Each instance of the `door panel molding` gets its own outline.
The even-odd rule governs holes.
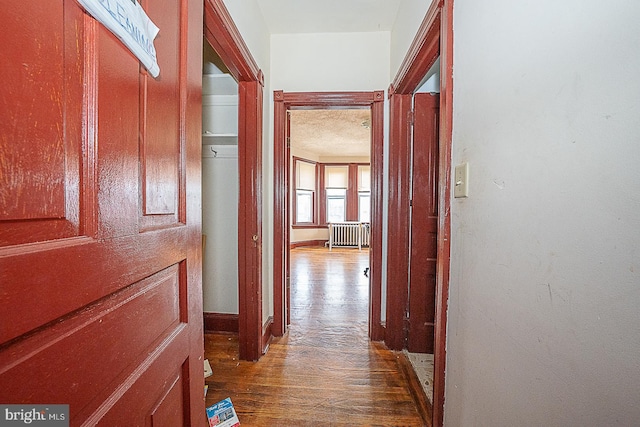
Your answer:
[[[16,14],[7,14],[0,37],[11,39],[20,34],[29,34],[24,41],[9,43],[3,50],[3,58],[23,67],[6,67],[3,82],[3,102],[0,130],[2,137],[0,144],[3,161],[0,167],[0,248],[76,237],[84,234],[88,211],[83,202],[82,193],[93,190],[84,178],[85,163],[90,162],[89,153],[83,151],[83,100],[86,77],[83,70],[86,54],[83,44],[76,42],[76,37],[82,38],[90,36],[87,31],[88,24],[81,10],[73,4],[59,2],[44,9],[38,6],[33,10],[25,5],[33,19],[26,20],[16,19]],[[48,64],[44,69],[35,64],[35,57]],[[66,126],[59,125],[66,120]]]
[[[0,34],[3,45],[19,47],[5,52],[7,73],[14,80],[0,84],[1,97],[13,107],[2,111],[29,120],[18,123],[21,131],[12,130],[13,119],[0,126],[1,143],[10,142],[15,151],[4,159],[0,175],[9,179],[0,196],[25,197],[18,209],[25,221],[4,221],[0,212],[0,227],[15,239],[0,248],[0,384],[0,401],[9,404],[52,402],[69,404],[74,425],[147,425],[169,414],[172,425],[204,426],[202,360],[201,218],[200,205],[202,2],[195,0],[143,2],[150,18],[165,30],[154,43],[165,62],[158,80],[141,81],[146,72],[122,42],[72,1],[26,4],[20,9],[0,5],[6,22]],[[144,194],[152,199],[148,214],[169,217],[173,226],[148,229],[139,220],[145,210],[141,194],[144,182],[153,182],[154,190]],[[43,235],[39,218],[73,224],[73,233],[61,232],[58,225],[51,227],[53,233]],[[145,121],[149,145],[162,141],[151,150],[140,149],[141,119]],[[30,230],[36,241],[19,240],[20,234]],[[162,100],[156,92],[152,100],[145,95],[170,87]],[[41,390],[34,394],[25,384],[39,383]],[[43,180],[36,192],[31,184]],[[165,174],[170,177],[165,188],[162,179]]]
[[[433,354],[435,305],[435,289],[437,250],[437,233],[438,161],[438,142],[439,98],[437,94],[417,93],[413,95],[414,114],[411,199],[411,222],[409,290],[409,316],[407,350],[412,352]]]

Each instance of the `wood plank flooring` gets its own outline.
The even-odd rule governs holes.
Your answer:
[[[368,252],[350,249],[296,248],[291,251],[292,280],[291,291],[291,324],[288,334],[273,341],[267,354],[257,362],[238,361],[237,335],[205,334],[205,356],[211,363],[214,375],[206,379],[209,389],[206,401],[207,406],[227,397],[231,398],[242,426],[424,426],[409,389],[407,378],[403,373],[402,354],[388,350],[381,343],[369,342],[367,335],[368,325],[368,280],[363,273],[368,264]]]

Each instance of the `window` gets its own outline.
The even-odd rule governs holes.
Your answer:
[[[370,192],[370,165],[359,165],[357,174],[358,180],[358,220],[361,222],[370,222],[371,195]]]
[[[346,189],[330,189],[326,189],[327,199],[327,222],[344,222],[346,215]]]
[[[359,222],[370,222],[370,204],[371,206],[370,192],[359,192],[358,198],[359,216]]]
[[[326,203],[327,210],[326,214],[328,223],[333,222],[345,222],[347,215],[347,191],[349,184],[349,166],[325,166],[325,181]]]
[[[316,164],[308,161],[296,159],[294,163],[294,171],[296,182],[294,206],[295,212],[295,224],[313,224],[316,217],[314,214],[315,208],[314,202],[316,187]]]
[[[320,228],[331,222],[357,221],[367,223],[371,220],[371,186],[370,168],[369,164],[347,163],[325,164],[293,156],[292,167],[293,186],[291,195],[292,215],[292,227],[297,228]]]
[[[313,222],[313,192],[306,190],[296,190],[296,223],[309,223]]]

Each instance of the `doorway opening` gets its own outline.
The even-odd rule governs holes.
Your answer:
[[[238,290],[238,197],[239,193],[238,154],[238,84],[215,51],[205,38],[203,45],[202,118],[202,222],[203,244],[203,306],[205,331],[227,332],[238,333],[239,305]]]
[[[262,295],[262,163],[263,95],[264,77],[250,53],[222,0],[205,0],[204,5],[204,39],[208,42],[237,84],[237,136],[238,180],[237,260],[238,264],[238,334],[240,358],[244,360],[258,360],[266,346],[265,336],[270,336],[269,326],[263,328]]]
[[[370,338],[380,340],[382,326],[380,322],[381,281],[382,187],[383,114],[383,92],[307,93],[286,93],[277,90],[274,94],[274,139],[275,143],[274,170],[275,177],[274,236],[274,315],[273,336],[284,336],[291,321],[291,265],[290,248],[301,240],[300,236],[312,229],[313,239],[306,239],[315,244],[330,240],[329,232],[326,226],[329,215],[337,215],[354,223],[360,223],[361,215],[369,215],[369,264],[367,273],[369,277],[369,299],[368,334]],[[311,109],[327,116],[339,116],[341,110],[353,110],[353,115],[364,114],[358,124],[362,130],[364,121],[370,138],[369,165],[351,160],[338,162],[335,158],[323,162],[320,155],[317,160],[304,158],[304,149],[294,156],[297,148],[292,148],[296,114],[303,118]],[[358,191],[358,175],[369,175],[368,190],[360,185],[362,191]],[[307,183],[300,181],[315,174],[316,178]],[[363,212],[362,206],[368,206],[368,212]]]
[[[370,159],[371,137],[371,108],[345,109],[293,109],[288,111],[290,134],[289,138],[291,178],[289,200],[292,212],[290,216],[290,244],[287,256],[291,261],[291,287],[287,296],[291,325],[311,333],[321,333],[325,328],[334,331],[350,331],[355,340],[359,334],[366,340],[368,336],[368,284],[371,198]],[[350,322],[352,329],[346,327]]]
[[[444,413],[447,312],[450,260],[450,222],[451,160],[453,80],[453,0],[445,0],[432,3],[389,89],[390,97],[390,142],[391,148],[389,186],[400,190],[390,198],[388,246],[387,297],[387,344],[392,348],[403,349],[406,326],[405,313],[408,301],[409,265],[413,262],[409,247],[410,213],[406,207],[410,199],[411,177],[406,166],[414,139],[407,124],[411,122],[414,95],[423,83],[426,75],[439,58],[440,71],[436,137],[437,145],[437,202],[435,260],[435,301],[433,327],[434,376],[433,381],[433,426],[443,426]]]

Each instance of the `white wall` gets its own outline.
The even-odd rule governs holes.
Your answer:
[[[241,34],[244,41],[258,65],[266,75],[269,70],[270,58],[270,51],[269,32],[263,18],[256,0],[245,0],[241,1],[231,0],[223,0],[225,5],[235,24]]]
[[[386,90],[391,80],[390,71],[390,32],[372,32],[368,33],[281,34],[271,35],[271,79],[270,84],[273,90],[283,90],[287,92],[304,91],[365,91]],[[381,314],[384,320],[386,309],[386,265],[382,265],[383,282]],[[385,159],[388,152],[387,102],[385,100]],[[383,255],[386,251],[386,211],[383,220]],[[273,128],[269,134],[271,146],[273,146]],[[387,181],[385,177],[385,201]],[[385,172],[388,165],[385,161]],[[270,118],[273,123],[273,113]]]
[[[640,426],[640,182],[640,24],[640,2],[629,0],[579,0],[551,1],[454,0],[454,38],[453,163],[470,162],[470,198],[452,200],[451,283],[448,319],[445,426]]]
[[[224,0],[225,5],[257,64],[264,74],[265,80],[263,110],[264,117],[263,126],[264,143],[263,148],[263,233],[262,244],[263,266],[262,272],[263,290],[263,322],[273,315],[273,222],[273,151],[269,134],[271,130],[272,114],[271,110],[272,102],[270,83],[271,72],[270,67],[270,36],[256,0],[246,0],[240,1]]]
[[[295,91],[369,91],[386,89],[389,84],[389,32],[371,32],[367,33],[282,34],[271,35],[271,86],[274,90]]]
[[[239,178],[238,173],[238,145],[203,145],[202,176],[203,233],[206,237],[203,253],[203,309],[205,313],[217,313],[238,314],[239,303],[238,294],[238,207]],[[212,155],[211,150],[215,150],[216,156]]]
[[[401,0],[393,28],[390,35],[390,61],[389,68],[390,72],[389,85],[398,73],[399,68],[402,63],[429,8],[432,1],[428,0]],[[388,184],[388,170],[389,162],[385,160],[384,165],[384,180],[383,187],[384,191],[383,208],[383,214],[385,221],[383,224],[383,233],[384,239],[382,242],[383,259],[386,259],[387,249],[388,251],[386,238],[388,231],[388,226],[386,219],[388,216],[388,195],[389,191]],[[386,322],[386,282],[387,278],[386,265],[382,272],[382,276],[381,321]],[[386,140],[388,142],[388,124],[389,122],[388,111],[385,111]],[[385,143],[384,158],[389,159],[389,146]]]
[[[433,0],[401,0],[395,22],[391,33],[390,46],[390,68],[391,80],[395,77],[401,64],[405,57],[408,49],[412,42]]]

